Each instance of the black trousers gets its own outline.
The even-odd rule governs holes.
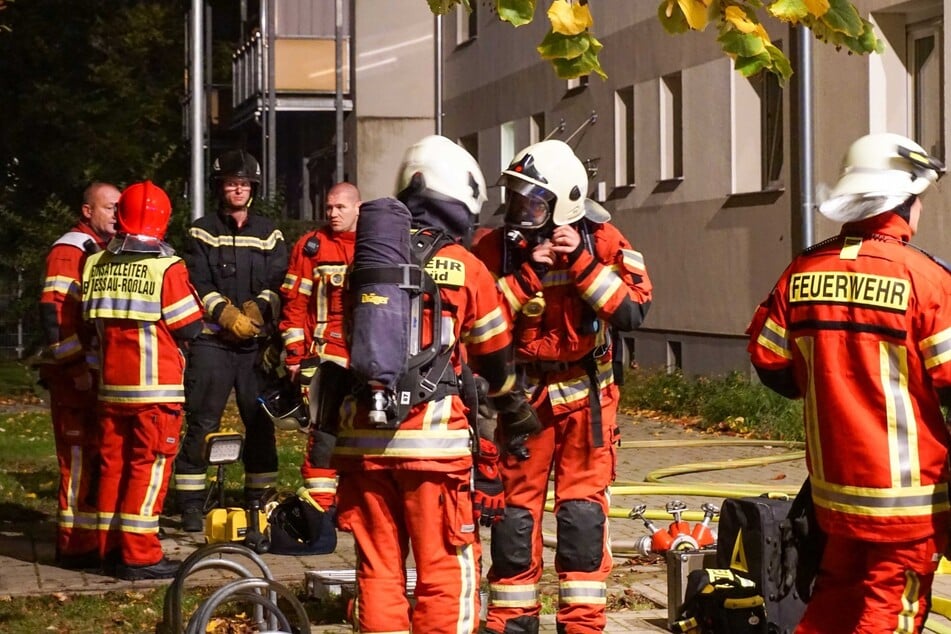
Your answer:
[[[276,481],[278,462],[273,424],[256,400],[264,388],[264,379],[257,365],[259,356],[257,347],[248,349],[223,347],[214,342],[206,342],[199,339],[191,345],[185,376],[186,406],[186,429],[175,465],[179,503],[184,505],[205,500],[206,491],[194,486],[197,474],[205,475],[208,467],[204,455],[204,438],[209,433],[219,431],[221,416],[233,388],[241,420],[245,428],[245,439],[242,460],[245,466],[246,488],[264,488]],[[189,480],[191,474],[192,486],[183,487],[181,482]]]

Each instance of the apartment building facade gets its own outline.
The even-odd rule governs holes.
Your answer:
[[[664,31],[656,18],[657,2],[591,1],[595,34],[604,45],[600,58],[608,80],[595,76],[573,81],[560,80],[534,50],[549,28],[540,2],[535,22],[518,30],[497,20],[491,0],[472,0],[474,16],[459,12],[443,21],[444,131],[476,154],[490,183],[517,150],[544,137],[567,139],[589,168],[592,196],[613,213],[613,221],[644,255],[655,287],[655,301],[642,330],[625,335],[632,358],[642,367],[681,368],[687,375],[750,371],[744,332],[752,313],[791,258],[806,246],[801,181],[803,158],[800,94],[809,80],[813,95],[813,175],[819,200],[823,186],[835,183],[843,154],[851,141],[865,133],[890,131],[910,136],[939,158],[946,159],[947,133],[945,106],[949,96],[943,70],[947,65],[945,3],[939,0],[903,2],[858,0],[857,6],[876,26],[887,48],[882,55],[856,56],[820,43],[812,44],[812,77],[796,74],[785,84],[770,75],[742,78],[716,44],[716,30],[673,36]],[[943,181],[924,198],[925,211],[915,243],[940,257],[951,256],[951,188]],[[798,69],[797,29],[768,22],[769,33]],[[839,228],[813,211],[814,242],[836,233]],[[494,188],[482,222],[492,226],[501,193]]]
[[[434,129],[434,17],[423,0],[272,0],[208,0],[206,13],[211,41],[206,44],[210,80],[206,89],[209,117],[208,160],[230,147],[243,147],[256,155],[264,168],[264,195],[282,195],[286,216],[304,220],[322,220],[324,194],[339,179],[357,184],[365,200],[392,194],[403,149]],[[230,64],[230,73],[221,72],[222,62]],[[342,119],[342,131],[338,134],[338,108]],[[342,86],[338,97],[337,76]]]

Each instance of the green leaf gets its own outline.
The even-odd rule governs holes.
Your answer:
[[[600,64],[597,51],[601,48],[590,45],[583,54],[577,57],[570,59],[552,59],[551,62],[555,70],[558,77],[562,79],[573,79],[578,77],[595,73],[604,79],[608,76],[604,72]]]
[[[739,57],[755,57],[762,54],[766,51],[763,39],[753,34],[745,34],[734,29],[729,29],[721,34],[717,39],[720,43],[722,50],[732,56]]]
[[[444,15],[451,11],[455,5],[465,2],[465,0],[427,0],[431,12],[438,15]]]
[[[793,72],[790,62],[781,49],[771,44],[766,44],[766,50],[771,60],[770,70],[779,76],[782,81],[787,81]]]
[[[585,53],[591,45],[592,36],[587,31],[573,36],[566,36],[550,30],[543,40],[538,46],[537,49],[543,59],[574,59]]]
[[[676,3],[669,3],[668,0],[662,0],[658,7],[658,18],[662,26],[668,33],[675,34],[683,33],[690,30],[690,28],[683,13],[680,8]],[[670,16],[666,15],[670,9]]]
[[[806,5],[803,0],[777,0],[769,6],[769,13],[780,20],[796,22],[804,18],[808,13]]]
[[[499,18],[503,21],[511,23],[515,27],[530,23],[533,19],[536,6],[535,0],[496,0],[496,7]]]
[[[830,0],[830,10],[820,18],[831,30],[855,37],[859,36],[862,32],[864,27],[862,19],[855,8],[849,0]]]
[[[769,55],[765,54],[749,57],[739,56],[735,59],[734,68],[745,77],[749,77],[765,69],[770,68],[771,62]]]

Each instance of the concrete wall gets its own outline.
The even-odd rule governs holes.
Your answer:
[[[361,0],[355,3],[355,117],[356,181],[365,200],[393,194],[397,169],[404,150],[421,137],[434,132],[434,19],[426,3],[419,0]]]
[[[680,341],[682,366],[687,373],[748,370],[743,333],[757,303],[764,298],[791,257],[805,246],[802,239],[797,96],[801,80],[796,76],[783,86],[783,163],[780,181],[766,191],[732,193],[733,157],[751,138],[733,117],[733,83],[738,77],[716,43],[715,29],[675,36],[665,33],[656,18],[656,3],[604,0],[590,4],[595,21],[594,32],[604,44],[601,58],[608,80],[592,76],[586,86],[572,90],[534,50],[549,26],[541,7],[531,25],[517,29],[502,23],[480,2],[478,37],[453,48],[455,23],[446,20],[445,134],[453,138],[478,134],[479,159],[488,181],[493,183],[500,168],[500,124],[515,120],[518,149],[528,143],[529,117],[542,115],[549,133],[563,118],[567,130],[553,138],[567,138],[594,110],[599,119],[570,141],[581,159],[597,159],[598,171],[591,184],[593,198],[604,181],[605,202],[617,225],[645,257],[655,288],[655,301],[642,333],[633,334],[639,364],[666,364],[668,341]],[[906,107],[907,62],[903,42],[906,25],[942,10],[942,2],[857,2],[864,15],[876,19],[889,36],[890,54],[873,57],[850,55],[818,42],[814,46],[815,182],[833,185],[845,150],[854,139],[871,131],[892,131],[911,136]],[[660,78],[680,71],[683,90],[683,181],[660,179]],[[615,187],[614,91],[633,89],[635,176],[634,187]],[[949,187],[943,182],[926,196],[924,214],[916,243],[945,258],[950,254]],[[767,28],[795,63],[796,32],[782,24],[769,23]],[[837,233],[838,227],[815,213],[815,240]],[[498,193],[492,192],[483,223],[494,224]]]

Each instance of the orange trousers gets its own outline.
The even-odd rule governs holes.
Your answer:
[[[99,538],[100,555],[105,558],[107,553],[120,552],[124,564],[138,566],[155,564],[163,558],[163,551],[158,537],[159,517],[166,496],[173,463],[178,449],[182,420],[181,407],[177,404],[149,404],[135,407],[102,406],[100,418],[102,432],[100,489],[98,498]]]
[[[398,469],[382,469],[341,473],[338,489],[338,526],[354,535],[357,553],[357,596],[352,617],[356,631],[363,633],[395,633],[422,632],[429,634],[476,634],[479,626],[479,591],[481,548],[473,515],[470,489],[471,471],[444,473]],[[405,591],[406,564],[411,548],[416,567],[415,606],[411,607]]]
[[[877,543],[856,540],[829,534],[811,599],[795,634],[911,634],[921,632],[930,608],[930,596],[934,573],[947,542],[945,535],[909,542]]]
[[[608,541],[608,488],[615,475],[617,428],[616,423],[617,387],[613,385],[601,392],[600,444],[593,442],[597,427],[592,424],[591,408],[586,406],[566,413],[554,414],[547,398],[534,405],[544,427],[539,434],[528,439],[526,445],[531,457],[521,462],[511,455],[505,455],[500,470],[505,489],[506,507],[504,520],[492,527],[490,583],[487,630],[494,633],[517,634],[536,632],[541,608],[538,585],[543,571],[542,517],[549,483],[549,473],[554,472],[554,512],[557,524],[556,570],[559,581],[559,606],[556,618],[560,632],[567,634],[594,634],[605,629],[606,582],[613,564]],[[500,446],[505,446],[506,439],[500,437]]]
[[[59,556],[77,556],[95,552],[98,547],[97,534],[96,493],[99,465],[99,430],[96,415],[96,390],[78,391],[73,387],[73,379],[69,376],[45,378],[50,392],[51,414],[60,479],[58,493],[58,511],[56,549]]]

